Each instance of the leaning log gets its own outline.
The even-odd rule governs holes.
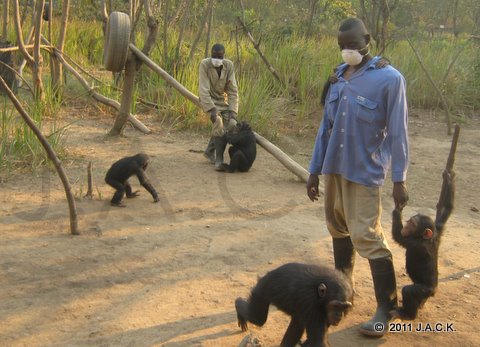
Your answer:
[[[200,102],[198,97],[187,89],[175,79],[143,53],[134,45],[130,43],[129,47],[136,56],[147,66],[162,77],[167,83],[178,91],[186,98],[199,107],[200,107]],[[309,174],[307,170],[297,163],[276,146],[263,137],[256,133],[254,133],[258,144],[278,160],[290,171],[305,182],[307,181]]]
[[[120,103],[105,96],[95,91],[94,87],[90,86],[87,80],[81,76],[81,74],[69,64],[68,64],[59,50],[53,47],[54,54],[61,64],[75,77],[90,94],[94,99],[108,106],[113,108],[118,111],[120,110]],[[129,113],[128,121],[138,130],[146,134],[151,133],[151,130],[147,127],[133,115]],[[45,41],[48,42],[45,38],[41,38]]]

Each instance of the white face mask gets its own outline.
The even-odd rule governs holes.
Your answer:
[[[364,56],[368,54],[368,50],[365,55],[360,54],[358,50],[347,49],[343,49],[341,53],[343,59],[345,63],[351,66],[355,66],[361,63],[362,60]]]
[[[223,59],[213,58],[211,58],[212,65],[215,67],[219,67],[223,65]]]

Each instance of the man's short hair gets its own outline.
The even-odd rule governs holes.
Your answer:
[[[217,43],[213,45],[211,51],[214,52],[225,52],[225,48],[222,44],[218,43]]]
[[[348,31],[353,29],[357,29],[358,30],[364,34],[368,34],[368,30],[366,29],[365,25],[361,19],[357,18],[348,18],[342,22],[339,28],[339,31],[342,32]]]

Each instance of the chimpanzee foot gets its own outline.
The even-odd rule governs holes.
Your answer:
[[[126,207],[126,205],[125,205],[121,202],[110,202],[111,206],[116,207]]]

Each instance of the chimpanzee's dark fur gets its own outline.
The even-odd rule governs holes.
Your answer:
[[[149,163],[150,159],[148,155],[143,153],[136,154],[138,155],[123,158],[114,163],[108,171],[105,178],[106,183],[116,189],[116,191],[110,203],[115,206],[122,206],[121,201],[125,193],[126,193],[127,198],[132,198],[138,195],[137,192],[133,192],[128,180],[131,176],[136,175],[140,183],[152,196],[155,202],[159,201],[158,195],[156,191],[149,181],[145,171]]]
[[[289,263],[267,273],[264,277],[259,279],[256,285],[252,290],[248,301],[241,298],[237,299],[235,303],[239,327],[244,331],[248,330],[247,321],[259,326],[261,326],[266,322],[270,303],[291,317],[291,322],[281,342],[281,347],[294,347],[300,340],[306,329],[307,339],[301,346],[308,347],[328,346],[327,333],[329,325],[337,325],[351,307],[353,292],[348,280],[344,274],[336,270],[321,266],[293,263]]]
[[[402,222],[402,211],[396,208],[392,213],[392,234],[395,241],[406,249],[406,270],[414,284],[402,287],[402,305],[395,310],[394,315],[404,320],[412,320],[416,318],[419,310],[429,297],[433,296],[436,290],[438,283],[438,252],[445,225],[454,207],[454,200],[455,190],[454,179],[455,175],[453,171],[449,173],[445,171],[443,175],[445,190],[445,194],[441,196],[437,205],[437,214],[434,222],[431,217],[425,215],[419,214],[413,217],[417,219],[417,223],[415,232],[407,237],[402,236],[402,230],[404,226]],[[431,237],[424,238],[425,229],[429,229],[432,233]]]
[[[226,135],[228,143],[232,144],[228,151],[230,158],[230,164],[223,164],[224,171],[232,173],[236,171],[247,172],[251,167],[256,157],[256,138],[250,126],[247,122],[243,121],[243,122],[238,123],[234,131]]]

